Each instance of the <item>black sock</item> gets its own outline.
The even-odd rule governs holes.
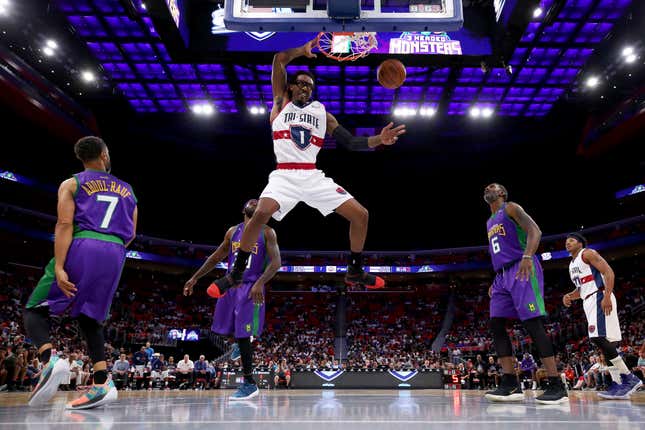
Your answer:
[[[50,360],[52,348],[48,348],[40,353],[39,356],[41,363],[46,364]]]
[[[349,268],[353,271],[358,272],[362,271],[362,252],[351,252],[350,255],[348,264]]]
[[[245,271],[248,261],[251,252],[243,251],[242,249],[238,249],[237,255],[232,271],[241,274]]]
[[[502,384],[508,386],[512,387],[516,387],[519,385],[517,380],[517,376],[514,374],[503,374],[502,379]]]
[[[557,376],[553,377],[549,376],[551,377],[548,377],[549,385],[557,387],[562,385],[562,382],[561,377]]]
[[[105,383],[107,379],[107,370],[98,370],[100,371],[95,371],[93,376],[94,380],[94,384],[96,384],[100,385]]]
[[[253,377],[252,350],[250,338],[238,338],[237,342],[240,349],[241,359],[242,363],[245,382],[252,384],[256,384],[256,383]]]

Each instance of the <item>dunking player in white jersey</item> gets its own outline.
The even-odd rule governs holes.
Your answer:
[[[272,82],[274,102],[270,117],[273,133],[274,150],[278,164],[276,170],[271,173],[268,184],[261,195],[255,213],[247,225],[242,236],[239,251],[232,271],[215,282],[221,293],[241,282],[249,254],[262,227],[272,216],[279,221],[301,201],[317,209],[325,216],[335,211],[350,222],[350,238],[351,252],[345,282],[350,285],[359,284],[371,289],[384,287],[384,279],[367,273],[362,269],[362,252],[367,233],[368,211],[346,191],[316,167],[316,158],[324,142],[325,134],[333,136],[339,144],[346,146],[351,150],[372,148],[382,144],[393,145],[405,130],[404,124],[394,128],[391,122],[378,135],[369,137],[355,137],[338,123],[335,117],[326,111],[324,105],[317,101],[310,101],[314,87],[313,77],[309,72],[299,71],[287,82],[286,65],[296,58],[303,56],[310,58],[317,57],[311,51],[318,41],[314,39],[303,46],[278,53],[273,59]]]
[[[598,393],[599,397],[609,399],[628,399],[642,384],[639,378],[630,372],[616,348],[617,344],[621,339],[621,335],[617,310],[616,299],[613,293],[615,275],[613,271],[606,261],[597,251],[587,248],[587,240],[580,233],[572,233],[567,236],[565,247],[572,257],[569,267],[570,277],[577,289],[563,296],[563,303],[568,308],[574,299],[582,299],[585,313],[587,318],[589,338],[603,353],[607,362],[613,364],[609,369],[612,379],[612,383],[605,392]]]

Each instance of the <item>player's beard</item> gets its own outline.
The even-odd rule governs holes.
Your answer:
[[[252,218],[253,214],[254,214],[255,208],[247,207],[246,208],[245,206],[244,211],[245,216],[249,218],[249,219]]]
[[[499,197],[499,193],[496,191],[489,191],[491,192],[486,192],[484,196],[484,201],[485,199],[486,203],[491,204],[496,201]]]

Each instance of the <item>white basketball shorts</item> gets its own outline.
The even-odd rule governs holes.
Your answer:
[[[613,294],[611,296],[612,310],[610,315],[606,315],[601,307],[601,301],[604,296],[602,290],[597,293],[587,298],[582,302],[588,323],[588,333],[590,338],[595,337],[606,337],[609,342],[616,342],[622,339],[618,317],[616,300]]]
[[[345,202],[354,197],[328,177],[320,170],[316,169],[306,170],[279,169],[273,171],[269,176],[269,182],[259,198],[270,198],[277,201],[280,207],[272,217],[278,221],[284,218],[300,201],[316,209],[324,216],[328,215]]]

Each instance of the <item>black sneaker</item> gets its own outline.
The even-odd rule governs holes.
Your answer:
[[[554,405],[563,403],[568,402],[568,394],[566,388],[559,377],[554,378],[549,378],[548,384],[546,390],[540,396],[536,397],[536,402],[541,404]]]
[[[238,286],[242,282],[243,278],[243,274],[233,271],[216,280],[208,287],[207,292],[208,295],[214,298],[219,298],[225,294],[229,289]]]
[[[484,397],[489,400],[495,402],[517,402],[524,401],[525,397],[521,388],[519,385],[511,386],[501,384],[498,388],[494,390],[486,392]]]

